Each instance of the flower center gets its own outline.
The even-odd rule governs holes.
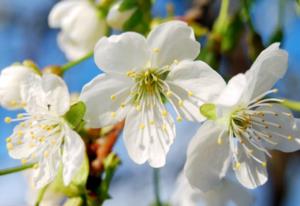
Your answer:
[[[138,105],[145,96],[154,96],[160,98],[162,101],[164,97],[165,97],[163,93],[165,86],[164,80],[166,79],[167,75],[169,72],[167,69],[163,68],[159,69],[153,68],[149,68],[145,70],[137,73],[133,72],[129,72],[128,75],[130,77],[135,81],[135,85],[132,89],[131,91],[133,103]]]

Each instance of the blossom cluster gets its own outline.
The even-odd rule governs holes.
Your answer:
[[[268,180],[267,161],[271,156],[270,150],[279,150],[285,152],[292,152],[300,149],[300,121],[293,117],[292,112],[281,104],[282,100],[271,96],[278,91],[273,88],[276,82],[285,76],[288,65],[288,53],[281,48],[279,43],[272,44],[261,53],[248,71],[234,76],[226,83],[222,76],[203,61],[199,60],[200,46],[191,27],[183,21],[171,21],[155,26],[146,37],[136,32],[129,32],[108,36],[108,25],[121,30],[124,23],[133,13],[134,9],[121,13],[118,9],[119,3],[113,6],[106,19],[102,18],[95,6],[84,0],[67,0],[56,4],[49,16],[49,27],[61,29],[58,38],[58,44],[70,60],[81,58],[94,49],[94,61],[102,72],[87,84],[83,88],[78,101],[85,103],[86,111],[83,118],[86,128],[100,128],[116,124],[125,119],[123,139],[129,155],[136,164],[146,163],[155,168],[163,167],[166,163],[166,157],[176,137],[176,122],[189,121],[199,122],[199,130],[191,140],[187,153],[187,160],[179,181],[179,192],[187,189],[189,196],[179,200],[180,195],[174,195],[175,205],[192,205],[191,200],[194,193],[204,198],[206,202],[228,201],[230,194],[243,190],[240,185],[227,180],[228,173],[232,168],[239,183],[247,188],[252,189],[264,184]],[[14,64],[2,70],[0,78],[0,105],[10,110],[25,109],[15,118],[5,117],[5,123],[20,122],[6,140],[9,154],[12,158],[20,159],[23,164],[33,163],[33,184],[39,189],[52,182],[62,169],[63,183],[68,186],[83,162],[86,151],[83,139],[66,117],[72,105],[67,86],[61,77],[54,74],[44,74],[30,61],[20,64]],[[252,204],[246,193],[244,200],[232,199],[238,204]],[[221,197],[216,200],[213,196]]]

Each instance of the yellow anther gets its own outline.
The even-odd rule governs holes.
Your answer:
[[[174,64],[178,64],[179,62],[176,58],[174,61]]]
[[[166,124],[164,124],[163,123],[162,128],[165,132],[167,129],[167,128]]]
[[[115,95],[111,95],[111,100],[115,100],[116,98],[116,96]]]
[[[291,140],[289,141],[293,140],[293,136],[289,135],[288,138],[288,140]]]
[[[238,162],[236,162],[234,166],[234,169],[238,170],[239,168],[240,170],[241,164]]]
[[[183,120],[181,116],[177,116],[177,118],[176,118],[178,122],[182,122],[182,120]]]
[[[9,137],[10,138],[6,138],[6,142],[8,143],[12,141],[13,140]]]
[[[23,121],[20,125],[21,127],[25,127],[26,125],[25,121],[24,123]]]
[[[266,168],[267,164],[266,162],[262,162],[261,164],[264,168],[265,166]]]
[[[133,78],[134,78],[136,74],[135,71],[131,70],[127,72],[127,76]]]
[[[27,103],[25,102],[21,102],[21,107],[26,107]]]
[[[121,103],[120,107],[123,109],[125,108],[126,104],[125,103]]]
[[[56,140],[54,138],[52,141],[51,139],[51,144],[54,144],[52,145],[56,144]]]
[[[150,120],[149,124],[150,122],[150,125],[154,125],[155,123],[155,121],[154,120]]]
[[[170,91],[169,91],[166,93],[167,97],[171,97],[172,96],[172,92]]]
[[[45,137],[40,137],[39,140],[41,143],[45,142]]]
[[[166,110],[162,110],[164,111],[161,111],[162,116],[165,117],[169,114],[168,113]]]
[[[116,112],[111,112],[111,117],[114,118],[116,117]]]
[[[6,144],[8,150],[12,150],[13,149],[13,145],[10,141],[8,144],[7,142],[7,146]]]
[[[13,107],[17,106],[17,102],[15,100],[11,100],[9,103],[9,105]]]
[[[9,124],[10,122],[11,124],[12,119],[9,117],[5,117],[4,122]]]
[[[193,92],[192,91],[188,91],[188,96],[191,96],[189,97],[193,96]]]
[[[149,74],[149,70],[147,70],[144,74],[145,77],[149,76],[150,72]]]
[[[145,126],[142,122],[139,127],[140,129],[144,129],[145,127]]]
[[[19,145],[23,144],[22,140],[20,138],[17,142],[18,146]]]
[[[19,119],[23,118],[25,116],[22,114],[18,114],[17,117]]]
[[[47,151],[44,152],[44,156],[46,159],[49,155],[49,152]]]
[[[37,163],[33,165],[33,169],[38,169],[39,165],[39,163],[38,165]]]
[[[19,130],[18,132],[17,130],[17,134],[20,138],[21,137],[24,135],[23,131]]]
[[[223,142],[221,137],[220,137],[217,139],[217,142],[220,146]]]
[[[184,104],[183,100],[179,100],[178,103],[179,107],[183,107],[184,105]]]
[[[136,109],[137,111],[141,111],[141,106],[140,105],[136,105]]]
[[[153,48],[153,52],[157,53],[161,51],[160,50],[159,48]]]
[[[27,160],[26,159],[22,159],[21,162],[21,164],[26,164],[27,162]]]

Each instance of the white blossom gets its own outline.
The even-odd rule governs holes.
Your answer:
[[[91,1],[87,0],[64,0],[59,2],[54,6],[49,15],[49,26],[52,28],[60,28],[61,30],[58,36],[58,43],[59,47],[63,50],[67,57],[67,58],[71,60],[80,58],[86,55],[93,50],[97,41],[107,33],[107,27],[104,18],[100,14],[95,5],[93,5]]]
[[[168,112],[164,103],[168,101],[176,113],[179,123],[183,119],[201,121],[205,119],[198,111],[199,105],[216,95],[225,85],[224,80],[204,62],[198,61],[192,61],[199,55],[200,45],[195,39],[193,30],[184,23],[179,21],[172,21],[160,25],[150,32],[147,39],[137,33],[129,32],[100,39],[95,48],[95,62],[105,73],[98,76],[85,86],[80,97],[87,104],[87,111],[85,119],[88,125],[95,128],[113,124],[126,118],[124,133],[125,144],[130,156],[136,163],[141,164],[148,160],[149,164],[154,167],[164,166],[167,153],[175,137],[175,129],[173,119]]]
[[[190,144],[188,151],[188,156],[185,171],[190,183],[202,191],[206,191],[217,185],[225,174],[231,164],[240,183],[246,187],[252,189],[263,184],[267,181],[267,160],[266,156],[271,157],[269,149],[274,149],[286,152],[291,152],[300,149],[299,138],[300,134],[299,121],[296,121],[290,111],[279,104],[282,100],[270,97],[263,99],[266,95],[276,92],[278,90],[272,88],[276,81],[284,76],[287,69],[287,64],[288,56],[286,52],[279,48],[279,44],[275,43],[262,52],[249,70],[244,74],[238,74],[229,81],[227,86],[216,99],[213,104],[206,104],[201,107],[201,111],[209,112],[213,114],[211,119],[203,124]]]
[[[122,11],[119,10],[121,2],[117,2],[117,3],[113,5],[109,11],[108,16],[107,14],[106,20],[109,26],[115,29],[122,30],[124,25],[129,19],[132,15],[136,9],[134,8],[128,10]]]
[[[224,206],[228,205],[232,203],[237,206],[250,206],[254,204],[254,200],[250,193],[244,188],[240,185],[228,179],[223,179],[217,187],[209,191],[204,193],[193,188],[189,183],[186,177],[181,173],[178,178],[176,183],[175,190],[171,197],[171,206],[196,206],[202,203],[201,205],[210,206]]]
[[[0,105],[5,108],[8,109],[19,109],[23,107],[24,106],[24,102],[22,101],[21,94],[21,87],[27,79],[38,75],[33,69],[27,66],[19,64],[15,64],[5,68],[1,71],[0,80]]]
[[[56,176],[61,164],[63,171],[63,178],[65,185],[69,184],[74,174],[81,165],[84,157],[84,144],[79,135],[69,127],[68,123],[64,120],[63,115],[70,109],[70,98],[67,87],[62,79],[52,74],[47,74],[42,77],[39,76],[28,79],[27,83],[22,86],[21,93],[26,104],[25,109],[26,113],[19,114],[15,120],[9,117],[5,118],[6,123],[22,121],[15,127],[12,135],[7,140],[7,146],[9,154],[12,158],[20,159],[22,163],[35,163],[33,173],[33,180],[36,188],[40,188],[51,182]]]

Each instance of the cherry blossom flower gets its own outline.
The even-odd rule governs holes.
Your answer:
[[[67,58],[71,60],[80,58],[86,55],[93,50],[96,43],[101,37],[105,35],[107,31],[107,27],[105,21],[101,16],[95,5],[93,5],[91,1],[85,0],[65,0],[60,2],[59,2],[54,6],[49,15],[49,26],[52,28],[61,28],[61,31],[58,36],[58,43],[59,47],[63,50],[67,57]]]
[[[42,77],[32,77],[22,86],[21,93],[26,104],[25,109],[26,113],[19,114],[15,120],[9,117],[5,118],[6,123],[22,121],[15,127],[12,135],[7,140],[7,148],[10,156],[16,159],[20,159],[22,163],[35,163],[32,177],[36,188],[40,188],[51,182],[56,176],[61,164],[63,168],[63,177],[65,185],[68,185],[76,171],[81,166],[84,155],[84,144],[79,135],[74,131],[70,127],[63,117],[70,107],[70,98],[67,87],[62,79],[52,74],[47,74]]]
[[[213,186],[217,185],[224,176],[231,164],[240,183],[246,187],[252,189],[264,184],[267,180],[267,157],[271,157],[269,150],[279,150],[285,152],[292,152],[300,149],[300,126],[299,122],[295,120],[291,112],[287,109],[279,104],[282,100],[270,97],[264,99],[265,96],[277,91],[273,86],[279,79],[283,77],[287,69],[288,54],[280,48],[276,42],[262,52],[249,70],[244,74],[238,74],[229,81],[227,86],[216,99],[213,104],[205,104],[199,109],[204,113],[211,118],[203,124],[191,142],[188,151],[188,156],[185,171],[190,183],[204,192],[210,190]]]
[[[166,156],[175,136],[175,128],[173,119],[167,110],[165,103],[168,102],[172,107],[177,115],[176,119],[180,122],[184,119],[201,121],[205,119],[198,111],[199,106],[208,99],[215,97],[225,85],[224,80],[218,74],[202,61],[192,61],[199,55],[200,45],[195,39],[193,30],[183,22],[177,21],[172,21],[160,25],[150,32],[147,39],[137,33],[129,32],[100,39],[95,48],[95,62],[105,73],[98,76],[85,86],[80,97],[87,105],[86,121],[88,126],[97,128],[113,124],[126,118],[124,133],[125,145],[131,158],[138,164],[142,164],[148,160],[149,164],[153,167],[160,167],[164,165]]]

